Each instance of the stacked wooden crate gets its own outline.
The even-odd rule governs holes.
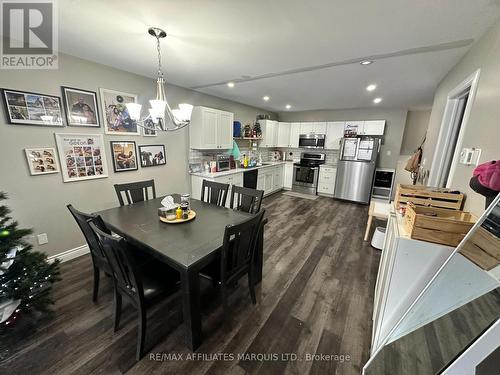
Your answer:
[[[433,207],[457,210],[461,210],[464,200],[464,194],[449,189],[430,187],[415,185],[407,185],[397,184],[395,206],[398,209],[410,202],[417,206],[422,206]]]

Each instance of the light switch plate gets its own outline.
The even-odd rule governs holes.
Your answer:
[[[478,165],[479,160],[481,153],[481,149],[475,148],[463,148],[460,154],[459,163],[463,165]]]
[[[37,236],[38,245],[48,244],[48,237],[46,233],[42,233],[38,235]]]

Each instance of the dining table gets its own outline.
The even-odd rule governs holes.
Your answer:
[[[96,215],[100,215],[106,226],[115,233],[123,237],[139,250],[145,252],[179,272],[180,276],[183,318],[185,328],[186,344],[190,350],[195,351],[202,343],[201,305],[200,298],[200,270],[212,262],[219,259],[220,250],[223,244],[223,239],[226,226],[240,223],[253,216],[249,213],[218,206],[195,199],[190,198],[190,208],[196,212],[196,217],[192,220],[180,223],[167,223],[160,221],[158,212],[163,197],[148,200],[95,212]],[[256,254],[254,260],[255,282],[260,283],[262,276],[263,254],[263,232],[257,242]],[[171,194],[175,202],[180,202],[180,194]]]

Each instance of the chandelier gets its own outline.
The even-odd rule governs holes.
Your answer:
[[[160,39],[165,38],[167,34],[164,30],[154,27],[148,28],[148,33],[156,39],[158,59],[158,67],[156,85],[156,98],[153,100],[149,100],[150,106],[148,115],[141,120],[141,111],[142,105],[137,103],[127,103],[126,105],[129,115],[132,120],[136,121],[138,126],[153,130],[170,131],[175,131],[189,125],[193,106],[189,104],[179,104],[179,109],[172,109],[167,101],[165,87],[165,79],[162,71]]]

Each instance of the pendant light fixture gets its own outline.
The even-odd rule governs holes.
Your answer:
[[[189,104],[179,104],[179,108],[172,110],[167,101],[165,87],[165,81],[162,69],[161,58],[161,50],[160,39],[165,38],[167,35],[165,31],[159,28],[152,27],[148,29],[148,33],[156,39],[158,59],[158,67],[156,85],[156,98],[149,101],[151,107],[147,116],[141,120],[141,113],[142,105],[137,103],[127,103],[126,105],[130,118],[137,122],[138,126],[153,130],[170,131],[175,131],[189,125],[193,106]]]

